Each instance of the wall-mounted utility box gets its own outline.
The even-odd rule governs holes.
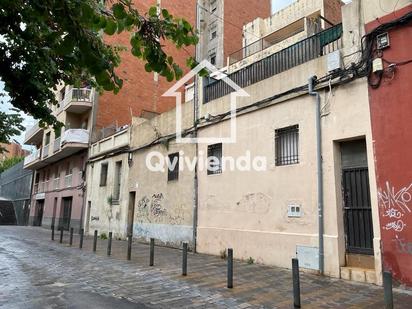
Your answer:
[[[301,245],[297,245],[296,248],[296,257],[298,258],[299,262],[299,266],[304,268],[316,270],[319,270],[319,249],[316,247],[305,246]]]
[[[342,64],[341,61],[341,57],[340,52],[341,51],[337,50],[333,52],[328,54],[327,57],[327,68],[328,72],[330,72],[341,69]]]
[[[382,58],[375,58],[372,63],[372,69],[373,73],[375,73],[383,71],[383,63]]]
[[[377,35],[376,39],[377,41],[377,49],[382,49],[386,48],[390,46],[389,35],[386,31],[385,33],[384,33]]]

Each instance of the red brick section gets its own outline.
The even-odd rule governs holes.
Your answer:
[[[0,148],[4,148],[7,150],[2,153],[0,153],[0,161],[10,158],[15,157],[22,157],[28,155],[28,151],[22,149],[21,145],[14,143],[9,144],[1,143],[0,144]]]
[[[225,22],[224,27],[224,51],[225,63],[228,56],[243,47],[243,25],[259,17],[266,18],[271,15],[271,0],[224,0],[224,18]]]
[[[379,88],[375,89],[369,87],[369,92],[372,132],[374,143],[374,154],[377,186],[379,194],[379,211],[381,235],[381,246],[383,253],[383,264],[384,270],[392,271],[395,278],[404,284],[412,286],[412,152],[412,94],[411,90],[412,78],[411,72],[412,68],[412,63],[397,66],[394,74],[383,79]],[[412,21],[408,25],[395,27],[389,31],[390,46],[382,51],[382,57],[390,62],[399,62],[412,59],[412,50],[409,43],[412,39]],[[412,11],[412,4],[402,9],[382,17],[366,25],[366,31],[370,32],[381,24],[392,21]],[[389,63],[385,63],[385,69]]]
[[[174,84],[167,82],[165,78],[159,76],[159,82],[154,82],[154,73],[147,73],[144,68],[144,63],[133,56],[130,52],[130,33],[121,33],[123,34],[112,36],[106,36],[104,41],[114,45],[121,45],[127,47],[129,51],[125,51],[121,53],[122,63],[117,71],[118,75],[124,80],[124,85],[119,94],[115,95],[112,93],[104,93],[99,99],[96,117],[96,129],[115,124],[119,126],[131,123],[132,115],[137,116],[141,114],[142,110],[162,112],[172,109],[175,105],[175,98],[166,98],[161,96],[167,89]],[[168,9],[170,13],[175,16],[184,18],[194,25],[196,12],[195,0],[161,0],[162,8]],[[169,43],[165,42],[166,50],[169,55],[173,56],[174,60],[183,68],[187,71],[185,63],[188,56],[194,54],[194,48],[187,48],[184,50],[178,50]],[[156,0],[141,0],[135,1],[135,5],[143,15],[147,12],[151,6],[156,5]]]
[[[324,0],[324,17],[329,21],[334,24],[338,24],[342,22],[341,7],[344,3],[339,0]],[[328,23],[326,26],[329,27]]]

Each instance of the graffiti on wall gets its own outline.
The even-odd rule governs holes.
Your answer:
[[[386,219],[382,227],[384,230],[393,231],[397,233],[403,232],[407,226],[405,222],[405,217],[411,214],[411,210],[412,206],[410,202],[412,201],[412,183],[396,191],[394,186],[391,186],[389,182],[386,182],[386,187],[383,189],[379,189],[378,193],[379,205],[383,210],[381,216]]]
[[[137,221],[140,223],[148,222],[146,223],[155,223],[182,224],[184,221],[184,210],[183,205],[174,205],[172,209],[167,209],[167,203],[163,193],[153,193],[151,197],[143,196],[137,203]]]

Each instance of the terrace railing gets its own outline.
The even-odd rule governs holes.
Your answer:
[[[240,87],[246,87],[304,63],[342,48],[342,24],[338,24],[294,44],[248,66],[227,76]],[[234,91],[231,87],[222,80],[215,80],[204,87],[204,104],[224,96]]]

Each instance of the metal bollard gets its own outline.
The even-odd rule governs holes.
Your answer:
[[[227,267],[227,288],[233,288],[233,249],[229,247],[227,257],[228,262]]]
[[[300,287],[299,268],[298,258],[293,258],[292,261],[292,266],[293,286],[293,291],[294,307],[296,308],[300,308],[301,306],[300,291]]]
[[[107,255],[110,256],[111,254],[112,238],[112,232],[109,232],[108,244],[107,251]]]
[[[97,244],[97,240],[98,232],[96,229],[94,232],[93,248],[93,252],[96,252]]]
[[[63,227],[61,227],[60,230],[60,241],[58,242],[62,243],[63,241]]]
[[[51,240],[54,241],[55,232],[54,228],[55,229],[54,225],[52,225],[51,228]]]
[[[72,246],[73,240],[73,236],[74,228],[70,228],[70,235],[69,242],[70,246]]]
[[[154,266],[154,248],[155,242],[154,238],[150,238],[150,257],[149,266]]]
[[[79,249],[82,249],[83,245],[84,230],[83,227],[80,231],[80,238],[79,245]]]
[[[127,260],[131,260],[132,243],[132,237],[131,233],[128,237],[128,245],[127,256]]]
[[[392,281],[392,276],[391,272],[387,271],[385,271],[384,270],[383,275],[384,296],[385,309],[393,309],[393,300]]]
[[[187,274],[187,255],[188,247],[188,243],[184,242],[186,243],[183,243],[183,247],[182,264],[182,276],[186,276]]]

